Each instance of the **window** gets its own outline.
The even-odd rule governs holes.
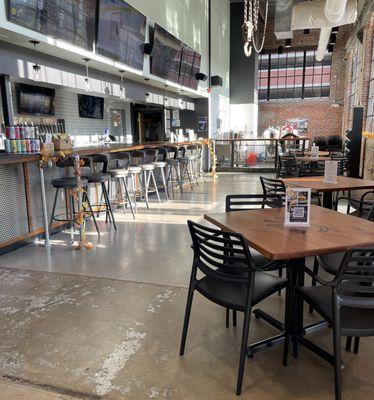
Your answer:
[[[368,104],[367,109],[366,130],[367,131],[373,133],[374,131],[374,39],[373,42],[373,49],[372,53],[371,70],[370,80],[369,87]]]
[[[258,84],[259,100],[297,99],[312,98],[320,98],[329,97],[330,93],[331,65],[331,55],[329,52],[322,61],[318,62],[315,58],[315,51],[292,51],[281,54],[261,54],[259,58],[259,67]]]

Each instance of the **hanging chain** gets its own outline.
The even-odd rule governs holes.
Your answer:
[[[266,3],[265,15],[264,28],[261,44],[259,48],[258,49],[256,42],[255,37],[254,35],[253,42],[253,46],[256,52],[259,53],[261,52],[264,46],[266,34],[268,19],[268,13],[269,5],[269,1],[267,0]],[[258,8],[259,6],[259,0],[257,0],[258,2]],[[258,12],[257,14],[257,20],[258,18]]]

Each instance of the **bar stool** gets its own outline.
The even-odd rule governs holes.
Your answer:
[[[180,171],[182,183],[182,185],[186,176],[188,180],[190,185],[191,189],[193,189],[192,174],[192,165],[195,159],[195,157],[190,155],[187,155],[187,151],[185,147],[183,146],[178,148],[177,153],[177,158],[180,164]]]
[[[142,178],[140,183],[141,187],[141,197],[145,196],[144,197],[146,205],[148,209],[150,208],[149,203],[149,193],[155,192],[157,196],[159,203],[161,203],[161,201],[158,190],[157,185],[154,174],[155,167],[153,164],[145,162],[145,155],[143,151],[130,151],[131,162],[132,166],[139,167],[141,168],[141,176]],[[154,190],[150,190],[150,185],[151,179],[154,186]]]
[[[170,181],[172,190],[173,197],[174,195],[174,181],[175,183],[174,176],[175,176],[177,184],[179,185],[181,192],[183,192],[183,186],[180,173],[180,163],[177,157],[178,153],[178,149],[175,147],[170,147],[170,146],[165,148],[166,154],[165,156],[165,160],[167,164],[167,177],[166,181],[168,186]]]
[[[95,207],[99,207],[98,215],[100,215],[101,209],[103,207],[105,208],[106,218],[106,222],[113,222],[113,226],[116,230],[117,228],[106,185],[111,179],[111,175],[107,173],[108,165],[109,160],[107,154],[98,154],[88,158],[88,162],[83,167],[89,167],[91,172],[86,173],[82,173],[82,178],[87,179],[88,183],[88,192],[87,196],[89,197],[90,185],[94,185],[96,188],[98,184],[101,186],[101,198],[99,204],[93,206]],[[102,204],[102,197],[104,200],[104,204]],[[102,165],[101,169],[97,166]]]
[[[126,152],[122,152],[120,153],[114,153],[109,156],[109,163],[107,173],[111,176],[111,180],[108,184],[108,195],[110,199],[110,195],[111,181],[114,181],[116,185],[116,191],[115,200],[120,199],[116,204],[123,204],[124,210],[125,215],[127,203],[129,205],[134,221],[135,219],[135,215],[128,187],[129,172],[128,167],[129,167],[130,155]],[[136,203],[136,197],[135,200]]]
[[[75,209],[74,198],[71,194],[71,191],[78,189],[77,177],[64,177],[51,180],[51,185],[56,189],[53,204],[49,227],[49,231],[52,232],[53,221],[64,222],[70,222],[70,228],[72,231],[72,240],[73,238],[73,232],[76,213]],[[83,192],[82,201],[88,203],[88,215],[93,218],[95,229],[100,237],[100,232],[97,223],[87,192],[88,180],[81,177],[81,187],[86,190]],[[60,190],[63,190],[64,196],[65,198],[66,212],[61,214],[55,214]],[[57,166],[60,168],[73,167],[74,163],[72,159],[66,159],[57,161]],[[66,218],[60,217],[65,213]]]
[[[159,149],[148,149],[144,150],[145,160],[146,163],[151,163],[155,168],[155,172],[158,171],[158,173],[155,177],[157,183],[157,179],[161,175],[162,182],[163,186],[161,187],[165,190],[165,195],[167,202],[169,199],[168,192],[166,182],[165,173],[165,169],[167,164],[165,160],[166,152],[167,151],[163,148]]]
[[[199,143],[195,146],[197,146],[196,157],[197,170],[198,178],[204,177],[203,178],[204,182],[205,180],[205,176],[203,173],[203,145]]]
[[[188,145],[187,148],[186,157],[189,158],[189,161],[191,165],[192,178],[195,182],[197,186],[198,184],[198,151],[199,149],[197,145]]]

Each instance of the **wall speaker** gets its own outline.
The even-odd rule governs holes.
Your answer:
[[[216,76],[212,76],[211,79],[211,86],[218,86],[222,87],[223,85],[223,81],[222,77],[221,77],[217,75]]]
[[[206,81],[208,77],[206,77],[208,76],[204,74],[199,72],[199,73],[196,74],[196,80],[201,81]]]
[[[144,43],[142,46],[144,54],[149,55],[152,53],[153,49],[153,45],[149,43]]]

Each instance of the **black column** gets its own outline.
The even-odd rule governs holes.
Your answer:
[[[10,77],[9,75],[0,75],[0,85],[2,101],[3,109],[4,121],[5,125],[13,125],[14,123],[14,113],[12,97],[12,88],[11,84]]]

